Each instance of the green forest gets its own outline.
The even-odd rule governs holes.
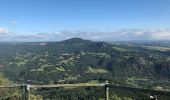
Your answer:
[[[135,88],[149,89],[163,91],[170,91],[170,43],[164,42],[159,43],[153,42],[146,43],[120,42],[96,42],[88,40],[84,40],[79,38],[74,38],[59,42],[27,42],[5,43],[0,43],[0,73],[1,71],[0,84],[2,85],[7,83],[10,84],[58,84],[71,83],[104,82],[107,80],[112,84],[118,86],[123,86]],[[46,99],[65,100],[104,100],[104,89],[100,88],[95,88],[67,88],[45,89],[36,89],[31,90],[31,98],[37,99],[41,99],[48,100]],[[119,100],[139,100],[148,100],[150,93],[136,92],[132,90],[116,89],[112,88],[114,89],[110,89],[110,99]],[[11,97],[16,99],[20,97],[20,90],[16,89],[12,91],[4,90],[2,88],[0,95],[6,95],[2,97],[5,98]],[[170,96],[160,95],[158,100],[169,100]],[[6,94],[2,94],[2,90],[6,92]]]

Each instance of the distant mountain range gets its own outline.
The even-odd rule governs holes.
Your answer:
[[[0,71],[10,78],[18,82],[19,81],[28,82],[29,79],[33,82],[55,83],[80,82],[86,82],[92,80],[96,80],[100,81],[109,80],[114,84],[131,86],[135,87],[156,88],[155,85],[164,82],[169,82],[170,76],[170,47],[165,43],[157,43],[153,42],[145,43],[138,44],[130,42],[116,42],[112,43],[100,42],[96,42],[88,40],[84,40],[79,38],[73,38],[64,41],[58,42],[35,42],[19,43],[13,44],[15,43],[0,44]]]

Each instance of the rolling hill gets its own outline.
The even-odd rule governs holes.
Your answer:
[[[170,60],[168,51],[166,46],[166,52],[158,49],[149,48],[148,44],[119,43],[96,42],[88,40],[84,40],[79,38],[73,38],[64,41],[58,42],[37,42],[15,43],[0,43],[0,71],[10,78],[16,81],[30,82],[51,83],[63,83],[86,82],[92,80],[100,80],[98,81],[110,80],[114,84],[133,87],[152,88],[157,89],[154,85],[163,87],[164,90],[169,82],[170,76]],[[149,45],[152,46],[151,42]],[[158,47],[161,45],[159,43]]]

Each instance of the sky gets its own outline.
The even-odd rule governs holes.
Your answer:
[[[0,41],[57,41],[64,40],[70,38],[77,37],[94,40],[141,40],[149,39],[150,40],[170,40],[170,0],[0,0]]]

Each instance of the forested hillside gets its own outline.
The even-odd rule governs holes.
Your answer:
[[[0,43],[0,71],[5,74],[8,78],[12,80],[25,82],[54,83],[66,83],[87,82],[93,80],[103,81],[108,80],[114,84],[119,85],[134,87],[148,88],[157,89],[169,89],[170,69],[170,63],[169,50],[167,45],[162,45],[162,46],[150,43],[149,44],[117,43],[96,42],[88,40],[85,40],[78,38],[71,39],[59,42],[37,42],[15,43]]]

